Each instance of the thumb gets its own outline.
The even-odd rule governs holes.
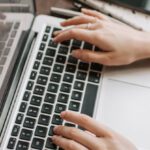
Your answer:
[[[97,52],[85,49],[83,50],[77,49],[79,50],[73,50],[71,54],[72,56],[83,61],[88,62],[92,62],[101,64],[105,65],[109,65],[109,60],[111,52]]]

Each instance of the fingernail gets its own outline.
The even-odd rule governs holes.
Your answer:
[[[62,118],[65,116],[66,112],[67,111],[62,111],[64,112],[61,112],[60,116],[61,114],[61,118]]]
[[[58,128],[58,126],[57,126],[53,128],[53,133],[54,131],[55,133]]]
[[[53,136],[52,137],[52,141],[55,141],[57,138],[57,136],[55,135]]]
[[[78,57],[79,56],[79,52],[77,50],[73,50],[71,54],[73,57]]]
[[[57,42],[57,38],[53,38],[53,40],[52,38],[53,42]]]

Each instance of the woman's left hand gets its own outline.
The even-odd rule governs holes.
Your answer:
[[[86,129],[86,131],[81,130],[76,128],[63,126],[58,126],[54,128],[54,134],[56,134],[52,137],[53,143],[54,143],[59,146],[65,150],[137,150],[135,146],[126,139],[117,133],[113,131],[109,128],[97,122],[93,119],[85,115],[76,113],[71,111],[64,111],[66,112],[62,112],[61,115],[62,119],[72,122]]]

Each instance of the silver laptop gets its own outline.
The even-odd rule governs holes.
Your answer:
[[[122,67],[114,68],[104,68],[102,65],[93,63],[86,63],[72,57],[70,54],[73,49],[80,48],[90,49],[94,51],[99,51],[100,49],[90,44],[83,41],[79,41],[74,39],[57,44],[52,41],[54,31],[63,29],[59,24],[63,19],[41,15],[34,18],[33,15],[25,13],[3,13],[7,17],[2,21],[9,22],[14,22],[10,30],[14,31],[16,23],[19,24],[15,39],[10,49],[10,54],[8,55],[9,61],[8,67],[12,65],[8,70],[9,72],[2,70],[2,75],[4,76],[9,75],[7,82],[3,81],[2,83],[1,90],[5,87],[3,94],[2,92],[0,122],[0,150],[8,150],[12,149],[17,150],[38,150],[57,150],[60,148],[52,143],[51,138],[53,134],[52,129],[58,125],[64,125],[74,127],[78,127],[75,124],[63,121],[60,117],[60,113],[65,110],[70,110],[86,114],[98,120],[103,122],[128,138],[139,147],[150,149],[149,138],[150,140],[150,121],[147,116],[150,112],[150,81],[149,77],[150,71],[149,67],[150,63],[149,60]],[[22,43],[27,43],[22,48],[17,45]],[[25,34],[30,30],[29,35]],[[10,38],[12,33],[11,32],[9,36]],[[21,35],[24,35],[23,40]],[[16,54],[17,56],[13,58]]]

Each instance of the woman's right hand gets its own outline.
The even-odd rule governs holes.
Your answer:
[[[61,42],[66,40],[73,39],[82,40],[90,43],[95,45],[101,49],[103,51],[95,52],[87,49],[83,50],[78,49],[73,51],[72,55],[77,58],[87,62],[94,62],[110,66],[114,65],[113,66],[129,64],[135,61],[147,58],[150,58],[150,33],[145,32],[136,30],[132,28],[117,21],[115,21],[104,15],[98,12],[90,10],[84,9],[82,9],[83,15],[72,18],[61,23],[61,25],[65,27],[67,26],[71,26],[73,25],[75,27],[61,31],[55,32],[56,37],[54,39],[55,42]]]

